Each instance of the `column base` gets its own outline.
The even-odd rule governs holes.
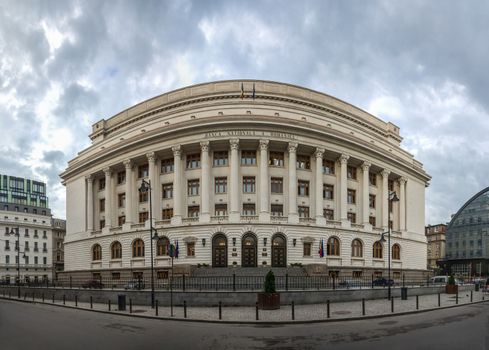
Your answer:
[[[270,220],[270,213],[268,212],[260,212],[259,217],[259,221],[262,222],[270,222],[271,218]]]
[[[172,217],[170,223],[171,221],[171,225],[181,225],[182,223],[182,218],[179,214],[178,216],[174,216]]]
[[[199,222],[202,223],[208,223],[212,220],[211,219],[210,213],[201,213],[199,217]]]
[[[372,232],[372,226],[369,222],[365,222],[364,224],[363,222],[364,231],[367,232]]]
[[[288,216],[288,223],[291,224],[298,224],[299,222],[299,217],[297,213],[289,213]]]
[[[240,222],[240,213],[238,212],[230,212],[229,215],[228,220],[229,218],[229,222]]]
[[[326,224],[326,220],[324,216],[316,216],[316,225],[325,226]]]
[[[344,228],[351,228],[351,222],[347,219],[341,219],[341,227]]]

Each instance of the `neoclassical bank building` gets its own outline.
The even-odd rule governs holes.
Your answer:
[[[90,135],[91,145],[77,154],[61,175],[67,193],[67,231],[65,243],[65,270],[72,276],[126,278],[150,275],[151,247],[150,226],[154,227],[157,237],[153,237],[155,278],[166,278],[171,265],[168,249],[169,245],[178,243],[179,257],[173,261],[179,273],[191,273],[196,266],[208,265],[213,268],[252,267],[256,268],[283,267],[301,264],[309,273],[359,277],[372,274],[387,276],[389,252],[393,277],[399,278],[401,273],[418,276],[426,271],[427,242],[424,233],[425,211],[425,189],[430,179],[420,162],[400,146],[402,138],[398,127],[334,97],[302,87],[270,81],[235,81],[210,82],[178,89],[147,100],[94,124]],[[391,228],[391,246],[381,240],[381,234]],[[150,183],[151,191],[141,191],[142,181]],[[399,200],[395,202],[388,200],[394,192]]]

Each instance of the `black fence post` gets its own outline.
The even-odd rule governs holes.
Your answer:
[[[293,300],[291,303],[292,321],[293,320],[295,320],[295,305]]]
[[[470,302],[473,302],[473,291],[471,291],[470,294]]]
[[[132,313],[132,299],[129,299],[129,312]]]
[[[458,304],[458,290],[457,288],[456,299],[456,304]]]
[[[441,305],[441,296],[439,292],[438,294],[438,307],[442,306]]]
[[[256,313],[256,320],[259,320],[259,314],[258,303],[257,301],[255,305]]]
[[[333,278],[333,290],[337,289],[336,288],[336,281],[335,280],[336,278],[334,274],[332,278]]]
[[[64,293],[63,295],[63,305],[65,305],[66,299],[66,297]]]
[[[374,276],[375,275],[371,274],[371,286],[372,290],[374,286]]]
[[[391,312],[394,313],[394,299],[392,296],[391,301]]]
[[[220,300],[218,305],[219,309],[219,320],[223,319],[222,318],[222,303]]]
[[[90,309],[93,309],[93,299],[91,295],[90,298]]]
[[[111,302],[109,298],[108,301],[108,311],[111,311]]]
[[[75,307],[78,307],[78,301],[77,294],[75,294]]]
[[[419,308],[419,297],[420,296],[416,295],[416,310],[420,309]]]
[[[236,276],[234,272],[233,275],[233,291],[236,291]]]
[[[70,274],[69,282],[70,280],[69,284],[70,282],[70,289],[72,289],[72,277]]]
[[[366,299],[362,298],[362,315],[365,316],[365,300]]]
[[[155,300],[155,315],[158,316],[158,300]]]
[[[330,318],[330,300],[327,300],[327,318]]]
[[[44,293],[42,293],[42,300],[43,304],[45,300],[44,296]]]
[[[187,318],[187,305],[185,299],[183,303],[184,311],[184,318]]]
[[[185,291],[186,289],[186,278],[185,276],[187,275],[183,274],[182,277],[182,290]]]
[[[285,287],[286,291],[288,291],[289,283],[289,278],[288,273],[286,273],[285,278]]]

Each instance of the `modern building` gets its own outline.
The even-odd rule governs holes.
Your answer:
[[[446,259],[442,264],[448,273],[463,277],[480,276],[487,276],[489,273],[489,186],[476,194],[466,202],[452,218],[447,228],[446,235]]]
[[[54,279],[58,279],[57,278],[58,273],[64,271],[64,240],[66,233],[66,221],[62,219],[52,218],[52,247],[53,275],[52,275]]]
[[[0,175],[0,281],[4,283],[14,283],[20,275],[21,283],[38,282],[52,277],[52,258],[51,254],[52,244],[51,213],[48,203],[45,183],[13,176]]]
[[[393,276],[426,274],[427,241],[424,232],[425,189],[430,178],[419,161],[401,147],[399,128],[345,102],[319,92],[292,85],[268,81],[219,81],[187,87],[155,97],[94,124],[90,137],[93,143],[68,163],[68,167],[61,175],[67,192],[67,231],[65,243],[65,273],[79,277],[99,276],[112,278],[147,275],[150,267],[150,216],[159,238],[154,243],[154,265],[158,278],[166,278],[169,269],[168,242],[179,244],[179,257],[174,262],[177,269],[185,270],[200,263],[212,266],[278,267],[302,264],[311,273],[351,276],[387,275],[389,248]],[[379,238],[391,226],[391,248]],[[151,182],[151,193],[139,191],[143,180]],[[396,191],[398,198],[389,214],[389,196]]]
[[[425,228],[425,232],[427,239],[428,244],[427,249],[427,267],[429,270],[436,271],[439,267],[438,262],[445,258],[445,243],[446,224],[438,224],[436,225],[430,225]]]

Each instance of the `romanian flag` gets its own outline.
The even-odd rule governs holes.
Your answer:
[[[321,239],[319,245],[320,243],[319,252],[318,250],[319,255],[321,258],[324,257],[324,248],[323,239]]]
[[[242,82],[241,87],[241,96],[240,96],[242,100],[244,97],[244,87]]]

